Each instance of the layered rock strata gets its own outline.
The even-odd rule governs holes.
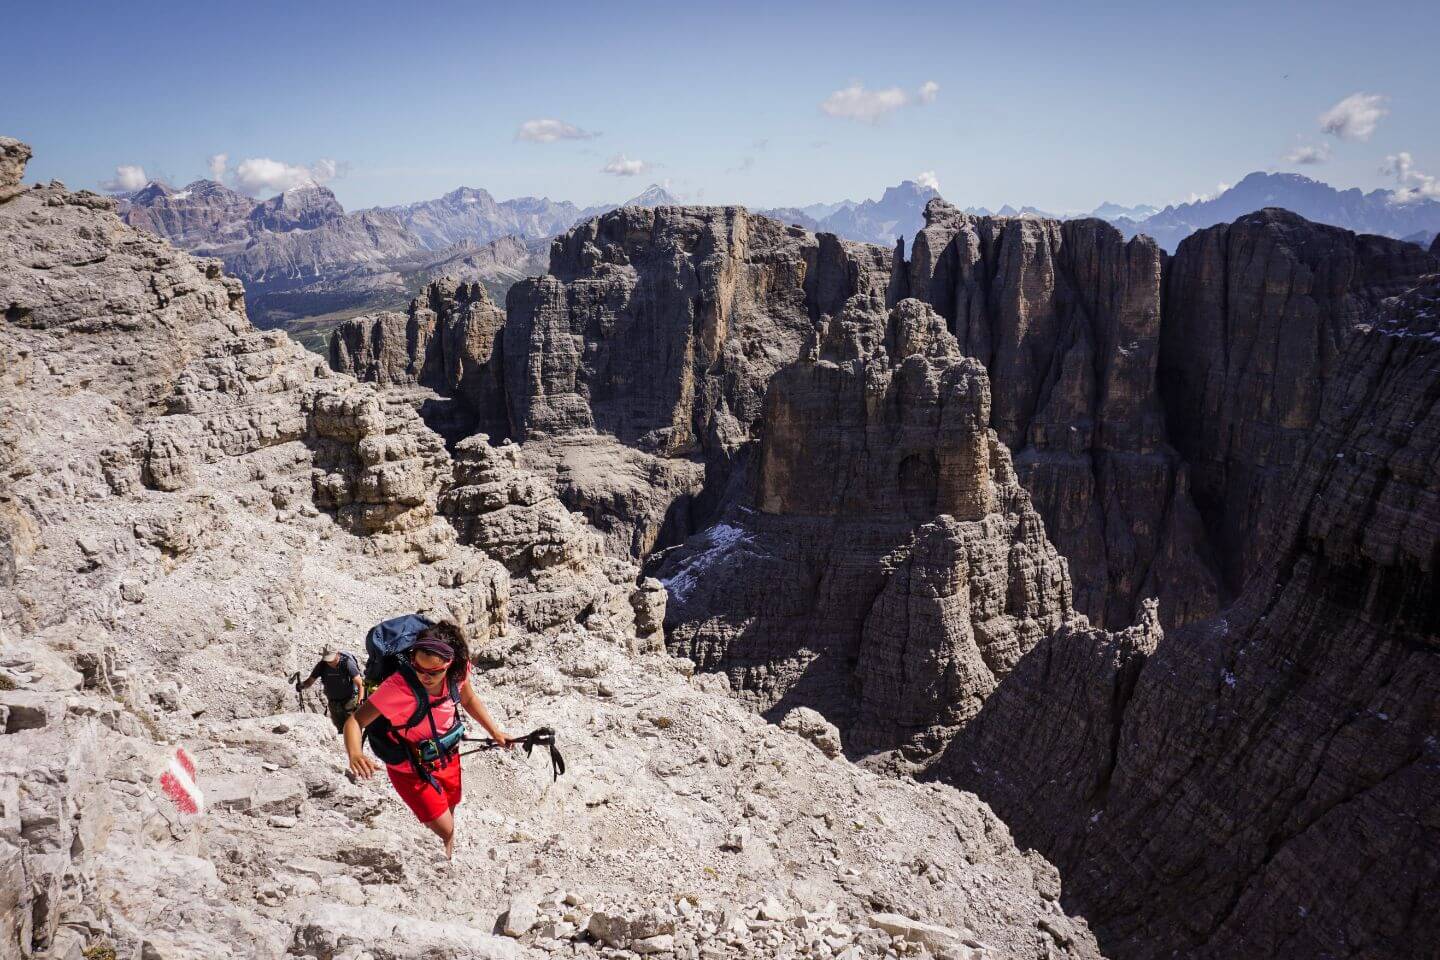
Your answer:
[[[741,696],[780,716],[795,704],[815,707],[840,727],[849,749],[860,752],[906,747],[931,753],[974,713],[994,686],[1039,639],[1073,616],[1065,563],[1045,539],[1043,525],[1013,473],[1008,453],[989,429],[989,388],[983,366],[964,356],[940,317],[922,302],[906,299],[888,312],[883,297],[856,295],[838,316],[823,324],[814,353],[775,375],[767,396],[752,492],[716,525],[665,557],[658,574],[671,592],[666,624],[669,646],[706,669],[723,670]]]
[[[441,395],[420,408],[427,421],[453,442],[477,432],[500,439],[508,436],[510,428],[503,388],[503,371],[500,335],[506,316],[489,298],[482,284],[443,279],[430,283],[404,314],[389,312],[346,320],[332,332],[329,345],[330,367],[368,382],[391,386],[423,386]]]
[[[1161,325],[1161,251],[1146,238],[1127,241],[1103,221],[978,217],[964,214],[937,197],[926,206],[926,226],[915,237],[905,275],[906,292],[929,303],[947,319],[964,352],[985,364],[993,387],[993,428],[1013,453],[1017,471],[1056,546],[1070,561],[1077,608],[1101,626],[1124,627],[1136,619],[1146,598],[1158,597],[1164,623],[1184,623],[1215,612],[1222,598],[1209,562],[1203,531],[1188,490],[1188,469],[1167,441],[1165,418],[1155,387]]]
[[[1440,269],[1440,262],[1411,244],[1313,223],[1286,211],[1271,208],[1200,232],[1182,241],[1167,270],[1165,319],[1160,354],[1161,384],[1171,439],[1189,464],[1192,487],[1227,585],[1237,592],[1263,564],[1279,520],[1273,509],[1288,496],[1287,481],[1318,420],[1326,383],[1344,357],[1355,328],[1373,312],[1380,300],[1408,289],[1420,275]]]
[[[685,537],[716,511],[756,423],[770,376],[797,357],[820,316],[834,313],[853,292],[886,294],[892,280],[886,251],[810,234],[734,208],[625,207],[580,225],[553,243],[549,276],[523,281],[511,288],[502,336],[495,337],[490,322],[471,325],[452,339],[481,349],[433,345],[452,324],[446,309],[432,308],[438,323],[415,307],[403,321],[393,316],[350,322],[331,339],[331,366],[374,381],[421,383],[448,397],[461,397],[476,413],[482,433],[524,441],[529,466],[552,477],[568,503],[605,531],[612,551],[637,558]],[[458,374],[440,375],[447,357],[480,357]],[[496,372],[504,379],[503,397],[490,390]]]
[[[1440,618],[1436,606],[1440,544],[1440,389],[1440,281],[1433,277],[1401,297],[1385,301],[1352,330],[1329,373],[1310,434],[1301,442],[1258,569],[1240,599],[1222,615],[1181,630],[1158,643],[1058,635],[1023,659],[939,765],[943,774],[988,796],[1022,838],[1055,858],[1067,880],[1068,903],[1093,920],[1109,950],[1131,957],[1277,956],[1426,956],[1440,931],[1427,904],[1440,874],[1440,840],[1434,798],[1440,795]]]
[[[464,542],[432,561],[384,526],[419,509],[409,491],[449,492],[443,451],[409,412],[248,324],[237,286],[160,242],[122,226],[103,199],[48,186],[0,205],[0,276],[6,309],[0,332],[0,525],[6,546],[0,692],[0,933],[9,951],[25,957],[472,958],[716,955],[943,952],[956,958],[1098,958],[1087,924],[1060,911],[1058,876],[1038,855],[1017,851],[1003,823],[970,794],[882,778],[825,755],[823,726],[803,725],[809,740],[767,725],[724,695],[724,682],[648,649],[663,589],[651,581],[541,632],[510,616],[493,589],[512,580],[523,595],[536,555],[481,517],[465,533],[517,566],[515,574]],[[555,726],[573,771],[557,781],[515,750],[465,758],[471,785],[451,864],[384,782],[347,781],[334,729],[283,680],[333,643],[357,651],[370,624],[417,607],[466,622],[478,653],[472,681],[507,730]],[[381,527],[316,506],[332,475],[353,495],[376,492]],[[545,537],[554,592],[588,575],[566,536]],[[464,479],[509,492],[529,482],[503,455]],[[175,803],[183,779],[200,784],[194,808]]]
[[[630,562],[605,554],[601,536],[559,500],[551,483],[523,467],[516,444],[493,446],[480,434],[462,441],[455,447],[453,483],[440,499],[440,509],[458,532],[460,542],[484,548],[518,579],[510,600],[511,615],[527,629],[542,630],[580,623],[590,629],[609,627],[637,635],[644,647],[663,648],[664,593],[650,584],[636,585],[637,570]]]

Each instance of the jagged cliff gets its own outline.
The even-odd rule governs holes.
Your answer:
[[[387,312],[355,318],[338,325],[331,335],[328,350],[330,367],[365,381],[390,386],[421,386],[436,392],[428,407],[422,409],[430,425],[453,442],[480,432],[498,441],[509,436],[510,428],[503,387],[501,335],[506,316],[490,299],[483,285],[444,278],[427,285],[421,296],[412,301],[406,313]]]
[[[1435,798],[1440,794],[1440,481],[1434,467],[1440,446],[1440,278],[1435,278],[1359,317],[1316,400],[1314,427],[1300,442],[1259,563],[1242,597],[1222,615],[1170,634],[1157,646],[1150,638],[1057,634],[1022,661],[940,763],[941,774],[990,798],[1022,838],[1057,859],[1074,906],[1095,922],[1108,949],[1126,956],[1424,957],[1432,954],[1440,929],[1428,904],[1440,881],[1440,831]]]
[[[531,466],[555,479],[567,503],[602,529],[616,554],[638,557],[682,539],[715,512],[758,421],[767,385],[774,372],[796,358],[820,316],[835,312],[852,293],[886,293],[891,283],[888,258],[883,250],[810,234],[734,208],[625,207],[581,225],[554,242],[548,276],[518,282],[510,289],[505,318],[487,314],[504,331],[463,356],[487,391],[500,378],[504,394],[467,392],[466,384],[440,373],[457,313],[448,286],[431,286],[426,303],[442,302],[425,313],[419,300],[405,320],[392,315],[348,321],[331,338],[331,366],[380,383],[419,383],[466,402],[485,434],[522,440]],[[441,405],[433,405],[434,421],[443,429]]]
[[[1042,857],[1016,850],[1003,823],[970,794],[881,778],[830,756],[835,731],[811,715],[771,727],[726,696],[724,682],[656,649],[664,591],[597,547],[601,535],[560,505],[547,478],[523,468],[517,449],[470,437],[449,453],[408,402],[334,372],[281,334],[257,332],[248,322],[240,283],[119,221],[110,199],[52,186],[15,191],[27,152],[1,141],[0,292],[0,834],[0,939],[7,957],[275,958],[336,959],[700,956],[942,954],[966,960],[1100,956],[1086,925],[1058,909],[1059,879]],[[285,674],[309,669],[325,643],[357,650],[371,623],[418,608],[464,623],[475,646],[475,685],[508,730],[554,725],[572,771],[557,781],[513,754],[470,757],[454,864],[437,863],[438,848],[382,782],[349,783],[329,721],[296,705]],[[172,768],[201,786],[204,809],[184,811],[168,800],[160,776]]]
[[[1120,628],[1134,621],[1145,598],[1158,597],[1164,622],[1182,624],[1215,612],[1221,597],[1189,490],[1187,468],[1167,441],[1164,415],[1156,389],[1156,366],[1161,327],[1161,251],[1146,238],[1126,242],[1118,231],[1101,221],[977,217],[964,214],[937,198],[926,207],[926,227],[915,236],[906,276],[908,294],[928,301],[949,321],[965,353],[981,360],[989,371],[994,397],[993,426],[1014,454],[1016,468],[1058,549],[1070,560],[1078,608],[1099,624]]]
[[[858,295],[823,325],[815,352],[776,374],[767,394],[752,495],[732,505],[720,523],[667,556],[657,573],[670,592],[666,632],[671,649],[728,675],[733,689],[779,716],[795,703],[816,707],[840,727],[852,752],[905,748],[931,753],[975,712],[996,683],[1033,644],[1071,616],[1068,577],[1011,467],[1008,454],[989,429],[989,385],[982,366],[963,355],[941,318],[919,301],[905,299],[888,312],[882,297]]]
[[[624,211],[578,228],[554,246],[551,275],[516,286],[501,336],[506,416],[522,462],[604,530],[611,553],[652,558],[667,590],[666,640],[774,718],[813,705],[839,726],[846,749],[962,784],[994,799],[1023,838],[1063,865],[1068,903],[1098,923],[1107,946],[1122,956],[1420,956],[1436,934],[1422,907],[1440,875],[1433,814],[1436,622],[1429,611],[1437,561],[1434,475],[1434,284],[1397,299],[1437,263],[1418,247],[1318,226],[1273,210],[1192,237],[1168,263],[1155,246],[1097,222],[971,217],[935,201],[907,260],[727,209]],[[655,552],[690,527],[701,528],[679,548]]]
[[[1413,285],[1419,276],[1440,269],[1440,262],[1410,243],[1315,224],[1284,210],[1270,209],[1198,232],[1181,243],[1167,271],[1165,319],[1160,347],[1160,376],[1170,437],[1190,466],[1191,485],[1229,590],[1238,593],[1261,566],[1275,533],[1274,506],[1286,496],[1289,476],[1318,419],[1323,391],[1336,365],[1344,359],[1355,327],[1372,314],[1378,302]]]

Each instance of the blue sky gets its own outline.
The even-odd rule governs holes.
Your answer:
[[[1030,204],[1056,211],[1088,209],[1103,201],[1166,203],[1215,190],[1253,170],[1295,170],[1339,186],[1394,186],[1381,169],[1390,155],[1410,154],[1409,178],[1440,174],[1440,17],[1431,3],[1108,4],[962,3],[901,7],[877,3],[571,4],[291,2],[234,5],[22,3],[6,13],[8,95],[0,112],[0,132],[32,143],[30,177],[95,188],[126,164],[180,184],[206,174],[208,156],[225,153],[231,182],[246,159],[244,182],[259,192],[310,170],[327,181],[348,209],[434,197],[463,183],[506,197],[537,194],[584,203],[619,201],[659,181],[687,200],[770,206],[877,196],[884,187],[929,170],[947,198],[964,205]],[[1376,96],[1338,127],[1345,137],[1322,133],[1319,116],[1354,94]],[[573,136],[538,142],[517,137],[527,121],[556,120]],[[1326,159],[1306,166],[1285,160],[1304,146]]]

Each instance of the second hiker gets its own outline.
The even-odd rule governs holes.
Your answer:
[[[369,779],[378,766],[363,753],[362,731],[378,757],[385,761],[387,773],[395,790],[420,821],[443,840],[447,857],[452,854],[454,837],[453,809],[460,803],[462,793],[459,748],[465,729],[457,709],[462,706],[500,746],[509,746],[511,740],[497,727],[469,681],[468,646],[459,627],[446,621],[421,630],[407,650],[396,658],[395,671],[386,677],[346,723],[344,733],[350,771],[356,776]]]
[[[346,721],[357,709],[364,698],[364,687],[357,658],[352,654],[340,651],[332,645],[327,645],[323,650],[320,660],[316,663],[309,676],[301,685],[300,689],[307,689],[320,679],[328,705],[329,716],[337,731],[343,733]]]

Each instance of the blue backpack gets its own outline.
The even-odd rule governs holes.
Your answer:
[[[433,625],[431,621],[417,614],[407,614],[384,621],[371,629],[366,638],[367,660],[364,673],[367,689],[372,689],[393,674],[400,673],[415,697],[415,711],[406,723],[397,727],[382,715],[366,726],[365,739],[378,759],[392,765],[407,763],[431,786],[440,789],[430,772],[432,767],[455,752],[464,736],[465,726],[461,718],[459,682],[447,677],[447,694],[456,706],[456,721],[443,733],[436,728],[432,712],[433,703],[405,655],[423,630]],[[413,745],[396,731],[407,730],[429,719],[432,737]]]
[[[398,669],[402,660],[401,655],[410,649],[420,632],[434,624],[420,614],[407,614],[386,620],[373,627],[367,634],[365,643],[367,658],[364,670],[364,679],[368,690],[372,689]]]

